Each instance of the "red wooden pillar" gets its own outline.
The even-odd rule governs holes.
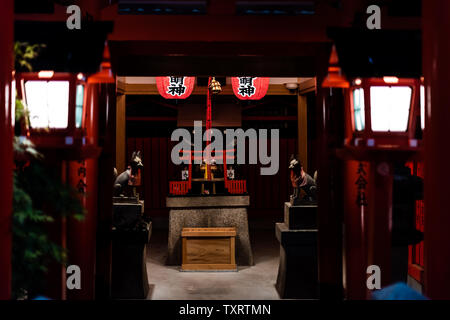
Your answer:
[[[13,165],[12,142],[11,95],[11,80],[13,64],[13,0],[2,0],[0,4],[0,104],[0,189],[0,299],[10,299],[11,291],[11,225],[12,203],[12,177]]]
[[[68,165],[69,183],[79,191],[81,200],[86,210],[85,220],[77,221],[73,219],[69,219],[67,223],[67,243],[69,264],[78,265],[81,271],[81,290],[75,289],[67,290],[67,298],[70,300],[83,300],[94,299],[95,295],[95,273],[96,251],[97,194],[98,187],[97,158],[93,156],[92,157],[70,161]],[[87,136],[87,143],[96,147],[98,143],[98,98],[97,85],[88,85],[87,88],[85,127]]]
[[[342,274],[342,223],[343,215],[341,190],[335,187],[342,179],[341,164],[336,155],[336,149],[341,146],[344,136],[343,112],[344,108],[341,89],[317,88],[317,103],[318,163],[318,273],[320,300],[341,300],[343,295]],[[319,73],[325,75],[330,55],[330,47],[325,47],[317,61]],[[317,75],[317,83],[323,83],[324,76]]]
[[[372,161],[370,167],[368,191],[369,192],[368,201],[368,208],[364,231],[366,233],[367,253],[367,257],[365,269],[369,266],[374,265],[380,267],[381,285],[382,288],[390,284],[391,276],[391,242],[392,220],[392,202],[393,180],[393,167],[390,162],[380,161]],[[367,298],[370,298],[371,292],[367,290]],[[363,282],[364,286],[366,286],[366,281]],[[366,273],[365,278],[369,277]]]
[[[370,164],[367,162],[362,162],[354,160],[347,160],[344,165],[344,170],[343,189],[345,190],[344,209],[344,218],[345,230],[343,254],[344,262],[344,285],[346,298],[352,300],[366,299],[366,267],[365,224],[368,208],[361,200],[362,194],[368,195],[367,191],[358,189],[357,181],[360,177],[359,170],[363,170],[367,175],[361,173],[361,177],[365,179],[369,183],[368,173],[370,172]]]
[[[392,204],[393,170],[392,163],[368,158],[365,162],[348,159],[345,163],[345,176],[344,180],[345,200],[344,204],[345,218],[344,257],[345,274],[344,279],[347,299],[370,299],[372,293],[367,289],[366,280],[371,275],[366,273],[368,266],[374,265],[380,267],[381,277],[381,286],[384,287],[390,284],[391,278],[391,243],[392,221]]]
[[[425,230],[424,234],[425,270],[425,294],[432,299],[450,299],[450,273],[448,272],[450,263],[450,205],[448,193],[448,183],[450,179],[450,168],[449,164],[450,154],[449,130],[450,116],[450,44],[448,37],[450,30],[450,2],[446,0],[428,0],[423,2],[422,34],[423,40],[423,67],[425,80],[426,98],[425,159]]]
[[[343,253],[343,266],[345,297],[351,300],[360,300],[366,298],[366,274],[367,262],[366,248],[365,223],[368,209],[362,200],[363,194],[368,195],[369,190],[359,189],[357,182],[361,177],[369,183],[369,175],[371,166],[369,162],[345,159],[343,162],[343,178],[344,200],[343,204],[344,212],[344,230]],[[351,136],[352,130],[351,117],[348,115],[349,109],[344,107],[345,137]],[[350,102],[348,93],[344,91],[344,97],[346,107]],[[363,172],[359,172],[362,168]]]
[[[112,247],[111,242],[112,214],[112,203],[114,179],[112,174],[114,166],[115,146],[116,93],[115,78],[111,72],[109,50],[105,46],[104,59],[101,65],[101,69],[99,73],[89,77],[88,82],[91,86],[96,86],[98,93],[98,144],[102,149],[98,162],[98,207],[96,238],[96,272],[95,295],[96,299],[110,299],[111,287]]]

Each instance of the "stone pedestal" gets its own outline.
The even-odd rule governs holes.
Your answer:
[[[149,289],[146,265],[146,246],[150,239],[152,228],[152,223],[144,221],[142,217],[144,210],[144,201],[139,201],[137,198],[113,197],[113,228],[111,233],[112,237],[112,255],[111,278],[111,296],[115,299],[146,299]]]
[[[294,206],[290,203],[286,201],[284,208],[284,222],[288,228],[292,230],[305,229],[317,229],[317,205],[298,205]]]
[[[112,279],[111,294],[113,299],[146,299],[149,289],[146,265],[146,247],[151,235],[152,227],[151,222],[146,223],[142,222],[133,229],[113,229],[112,234]]]
[[[135,198],[123,198],[124,200],[120,198],[113,198],[113,219],[112,223],[114,227],[119,228],[129,228],[134,226],[141,220],[144,210],[144,201],[139,201]],[[128,199],[132,199],[128,201]]]
[[[280,244],[280,262],[276,284],[276,288],[281,298],[286,299],[318,299],[318,270],[317,241],[318,231],[316,227],[314,216],[315,209],[310,206],[306,206],[304,216],[302,216],[302,210],[301,206],[291,206],[290,203],[285,203],[285,223],[276,223],[276,236]],[[310,228],[293,229],[294,225],[297,227],[302,226]]]
[[[167,265],[181,265],[181,233],[183,228],[233,227],[236,227],[236,261],[237,265],[250,266],[254,264],[249,236],[248,225],[247,208],[249,204],[249,196],[183,196],[167,197],[166,203],[169,210],[169,228]]]

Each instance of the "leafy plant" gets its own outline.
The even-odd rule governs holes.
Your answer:
[[[25,126],[28,127],[29,125],[29,114],[28,110],[25,105],[23,101],[18,98],[16,98],[15,105],[15,121],[16,123],[20,123],[21,120],[25,121]]]
[[[62,183],[60,177],[50,168],[44,165],[42,155],[34,149],[33,144],[27,139],[15,137],[14,148],[17,168],[14,174],[13,221],[13,255],[12,259],[13,279],[13,297],[17,299],[30,298],[41,292],[45,284],[44,279],[49,266],[52,260],[64,265],[67,261],[67,251],[59,245],[53,242],[48,235],[48,230],[57,217],[72,217],[78,220],[83,219],[85,211],[77,196],[77,190]]]
[[[30,72],[33,70],[31,62],[38,56],[42,49],[47,46],[44,44],[31,44],[27,42],[20,42],[18,41],[14,43],[15,67],[16,71],[23,71]]]
[[[25,42],[16,41],[14,44],[15,66],[16,72],[33,72],[32,61],[36,59],[39,54],[46,45],[44,44],[32,44]],[[15,120],[16,124],[15,129],[18,134],[25,129],[29,128],[29,113],[27,107],[23,101],[19,99],[16,91],[15,112]]]
[[[49,231],[56,219],[64,217],[71,217],[77,220],[84,219],[85,210],[80,201],[76,190],[68,185],[62,183],[60,175],[51,167],[45,164],[43,157],[35,148],[31,141],[23,137],[14,137],[14,157],[16,168],[14,173],[12,230],[13,236],[12,265],[12,296],[16,299],[32,298],[38,294],[42,294],[45,287],[46,274],[52,262],[66,264],[68,251],[50,239]],[[40,50],[45,45],[31,45],[27,43],[16,42],[14,48],[16,63],[16,71],[32,71],[31,61],[36,58]],[[26,106],[20,99],[16,99],[16,123],[24,123],[28,129],[28,112]]]

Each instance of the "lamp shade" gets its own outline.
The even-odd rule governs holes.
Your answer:
[[[241,100],[258,100],[263,98],[266,94],[268,90],[270,79],[266,77],[232,77],[231,82],[232,80],[232,85],[233,91],[236,97],[237,97]]]
[[[184,99],[188,98],[191,94],[193,90],[195,81],[195,77],[173,76],[166,76],[164,77],[156,77],[156,82],[158,91],[160,95],[167,99]]]
[[[356,145],[363,144],[371,147],[381,145],[391,147],[401,145],[408,146],[416,146],[417,144],[415,137],[416,126],[420,124],[420,80],[391,77],[385,77],[383,78],[358,78],[353,81],[353,85],[348,92],[349,94],[349,120],[348,122],[351,126],[352,138],[348,141],[354,141]],[[363,143],[364,139],[367,143]]]
[[[69,113],[69,90],[70,82],[67,80],[30,80],[25,82],[25,87],[26,99],[29,112],[30,124],[31,128],[36,129],[64,129],[68,127]]]
[[[51,71],[42,71],[33,73],[16,73],[17,90],[20,98],[24,101],[28,112],[30,136],[37,146],[52,147],[58,147],[71,145],[75,145],[83,136],[83,118],[85,114],[85,104],[86,88],[85,76],[80,73],[76,74],[72,73],[58,73]]]

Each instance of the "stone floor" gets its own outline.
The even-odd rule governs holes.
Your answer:
[[[150,289],[147,299],[162,300],[235,300],[239,299],[246,300],[255,299],[268,300],[279,299],[275,286],[278,269],[279,257],[279,244],[276,240],[274,230],[250,230],[251,240],[255,263],[252,267],[243,266],[238,268],[238,272],[180,272],[179,267],[167,266],[164,263],[167,256],[167,231],[154,230],[150,242],[147,254],[147,268],[149,279]]]

